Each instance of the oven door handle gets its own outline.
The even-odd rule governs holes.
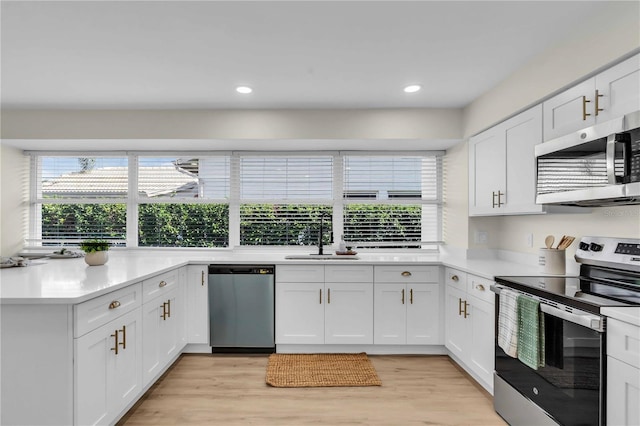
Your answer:
[[[604,332],[604,322],[602,318],[596,315],[586,314],[578,314],[566,311],[540,301],[540,307],[541,311],[548,315],[550,315],[567,321],[600,332]],[[505,287],[493,284],[490,288],[492,292],[499,294]]]
[[[594,315],[590,315],[586,314],[580,315],[561,310],[545,303],[541,303],[540,306],[541,311],[548,315],[550,315],[593,330],[600,332],[604,332],[604,325],[601,317]]]

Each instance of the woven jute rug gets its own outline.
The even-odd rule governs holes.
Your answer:
[[[267,366],[266,383],[274,387],[339,387],[362,386],[381,386],[381,382],[373,366],[365,353],[357,354],[274,354],[270,355]]]

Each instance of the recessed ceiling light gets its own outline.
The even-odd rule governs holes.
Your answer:
[[[414,93],[419,91],[420,89],[421,91],[421,86],[419,85],[409,85],[404,88],[404,91],[407,93]]]
[[[251,88],[247,86],[238,86],[236,89],[237,92],[243,94],[248,94],[252,92],[252,88]]]

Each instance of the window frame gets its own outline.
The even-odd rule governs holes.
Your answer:
[[[180,247],[138,247],[138,208],[139,204],[162,203],[174,204],[179,203],[200,204],[225,202],[229,204],[229,239],[227,247],[205,248],[210,250],[258,249],[262,250],[293,249],[312,246],[254,246],[240,245],[240,205],[244,202],[240,197],[240,158],[245,157],[298,157],[331,156],[333,164],[332,199],[306,201],[307,204],[329,205],[333,210],[332,225],[334,232],[334,241],[338,241],[344,232],[344,207],[350,204],[406,204],[417,205],[434,204],[438,205],[437,231],[438,237],[436,241],[422,241],[419,249],[401,249],[403,250],[434,251],[441,244],[444,226],[443,221],[444,151],[434,150],[418,151],[247,151],[93,151],[89,152],[67,151],[24,151],[30,156],[29,215],[30,224],[28,230],[27,242],[41,242],[42,220],[37,214],[39,204],[72,202],[80,204],[101,203],[125,203],[127,208],[126,219],[126,239],[125,244],[127,248],[164,249],[192,249]],[[389,157],[407,156],[426,157],[437,156],[437,183],[435,199],[407,198],[391,198],[384,200],[377,200],[362,198],[344,198],[347,192],[344,188],[344,160],[346,156]],[[138,166],[140,157],[229,157],[229,199],[190,198],[182,199],[142,199],[138,194]],[[40,158],[48,156],[75,157],[128,157],[128,192],[126,198],[100,199],[65,199],[47,200],[37,196],[41,181],[41,166]],[[377,247],[398,246],[398,243],[375,243]],[[265,200],[260,201],[266,204],[270,202],[282,204],[283,200]],[[284,203],[296,204],[302,200],[295,199]],[[362,249],[374,244],[358,244]]]

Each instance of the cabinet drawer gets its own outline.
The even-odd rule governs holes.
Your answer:
[[[144,280],[142,284],[143,288],[143,304],[177,287],[179,280],[179,268],[171,271],[158,275],[148,279]]]
[[[276,282],[324,282],[324,265],[290,265],[285,266],[276,266]]]
[[[79,337],[136,308],[141,306],[142,294],[142,285],[138,283],[87,301],[74,306],[74,337]]]
[[[373,283],[373,266],[361,265],[343,265],[337,266],[327,265],[325,268],[325,282],[347,282],[351,283],[356,282],[366,282]]]
[[[439,266],[425,266],[401,265],[399,266],[375,266],[375,282],[396,282],[419,283],[437,283],[439,280]]]
[[[467,274],[464,272],[449,268],[445,268],[445,282],[446,284],[464,291],[468,290],[467,289]]]
[[[615,358],[637,368],[640,368],[640,328],[631,324],[614,319],[608,317],[607,322],[607,355]]]
[[[490,286],[494,283],[490,280],[486,279],[472,275],[467,275],[467,293],[473,296],[490,303],[494,304],[495,300],[493,291],[491,293]]]

